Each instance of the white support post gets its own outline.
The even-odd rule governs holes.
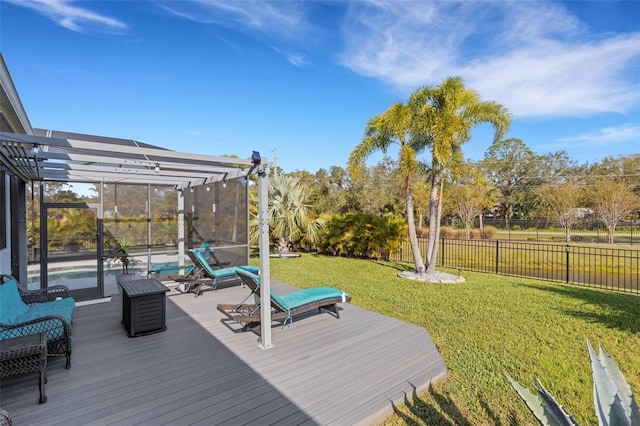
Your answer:
[[[147,244],[147,277],[149,277],[149,273],[152,267],[152,255],[151,251],[152,231],[152,217],[151,206],[152,208],[151,197],[152,192],[151,189],[151,184],[147,182]]]
[[[271,341],[271,314],[270,291],[269,236],[268,207],[268,177],[266,173],[266,166],[263,164],[259,164],[260,169],[258,175],[258,210],[259,232],[260,279],[260,289],[261,299],[260,304],[261,324],[260,343],[259,347],[263,349],[268,349],[274,346]]]
[[[178,193],[178,246],[178,258],[179,274],[184,274],[185,256],[185,221],[184,204],[185,206],[184,197],[184,190],[180,190]]]

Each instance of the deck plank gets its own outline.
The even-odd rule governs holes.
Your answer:
[[[167,293],[167,331],[129,339],[121,324],[121,299],[116,295],[111,302],[78,307],[74,313],[72,368],[65,371],[63,358],[49,358],[48,403],[38,404],[37,374],[5,378],[0,385],[0,407],[10,412],[15,424],[50,425],[231,424],[313,424],[330,425],[375,424],[393,412],[390,400],[399,405],[416,390],[425,390],[430,381],[444,377],[446,368],[427,331],[421,328],[347,304],[340,305],[340,319],[327,312],[311,312],[294,318],[293,324],[283,327],[274,323],[272,338],[275,348],[260,350],[258,334],[243,331],[216,310],[217,303],[239,303],[250,293],[238,284],[206,292],[196,298],[189,294]],[[296,288],[273,281],[273,290],[283,295]]]

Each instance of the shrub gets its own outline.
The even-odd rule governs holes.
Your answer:
[[[330,254],[340,256],[381,259],[382,260],[389,260],[391,254],[400,248],[402,238],[407,234],[406,225],[403,219],[392,214],[386,214],[382,216],[365,213],[349,213],[344,215],[335,215],[328,222],[325,233],[318,246],[319,251]]]
[[[450,239],[460,238],[464,237],[464,231],[454,228],[450,226],[441,226],[440,231],[440,237],[445,238],[452,238]]]
[[[470,238],[473,239],[481,239],[482,237],[480,229],[476,228],[471,228],[470,231]]]
[[[482,234],[480,238],[487,239],[493,239],[496,234],[497,230],[494,226],[484,226],[484,228]]]

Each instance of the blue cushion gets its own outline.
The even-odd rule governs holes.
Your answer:
[[[15,324],[19,315],[23,314],[29,310],[29,308],[27,304],[23,302],[18,290],[17,283],[15,280],[9,280],[0,286],[0,322],[7,324]]]
[[[238,266],[238,268],[249,272],[250,273],[257,276],[259,275],[259,267],[250,265],[244,265],[242,266]]]
[[[213,270],[213,275],[212,275],[214,279],[225,278],[233,276],[235,276],[237,268],[235,267],[229,267],[220,269],[216,270]]]
[[[293,309],[296,306],[291,306],[284,300],[274,292],[272,291],[270,292],[272,301],[273,301],[278,305],[284,309],[287,310]]]
[[[72,318],[72,313],[75,308],[75,300],[70,297],[47,302],[28,305],[23,302],[20,296],[17,286],[17,282],[13,280],[0,285],[0,322],[11,325],[26,322],[47,316],[55,315],[61,317],[70,325]],[[14,329],[0,331],[0,339],[17,337],[34,333],[39,331],[46,331],[49,340],[58,340],[64,336],[64,329],[62,323],[57,320],[48,320],[36,325],[34,324]]]
[[[319,287],[296,291],[279,297],[287,307],[287,309],[293,309],[306,304],[333,298],[342,298],[347,296],[344,292],[330,287]]]
[[[191,250],[202,265],[200,265],[211,278],[215,280],[221,278],[225,278],[237,275],[236,274],[236,267],[231,267],[214,270],[204,257],[200,251],[191,249]]]
[[[315,288],[300,290],[281,296],[277,295],[275,292],[271,291],[271,300],[285,310],[291,310],[309,303],[315,302],[321,300],[333,298],[342,298],[343,302],[346,301],[347,294],[334,288],[326,287]],[[248,266],[238,267],[239,272],[250,277],[259,285],[261,284],[260,276],[255,274],[250,270],[252,269],[258,272],[259,268]]]
[[[253,272],[252,269],[259,273],[259,269],[251,266],[242,266],[237,268],[240,272],[240,273],[250,277],[256,282],[259,287],[261,285],[261,281],[260,276]],[[286,310],[291,309],[284,300],[283,300],[275,293],[272,291],[270,292],[272,301],[273,301],[282,308]]]
[[[178,262],[170,262],[152,263],[152,266],[149,272],[159,274],[175,274],[179,273],[180,268]],[[183,269],[185,274],[190,272],[194,268],[193,266],[185,265]]]
[[[63,317],[67,323],[71,324],[72,320],[72,314],[75,307],[75,302],[73,298],[70,297],[48,302],[38,303],[31,305],[30,306],[28,311],[18,316],[18,322],[24,322],[43,317],[54,315]]]

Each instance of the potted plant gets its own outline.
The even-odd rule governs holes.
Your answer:
[[[128,251],[132,245],[131,241],[124,239],[117,242],[113,252],[116,254],[116,260],[122,262],[122,272],[127,274],[129,265],[135,264],[135,260],[129,255]]]

